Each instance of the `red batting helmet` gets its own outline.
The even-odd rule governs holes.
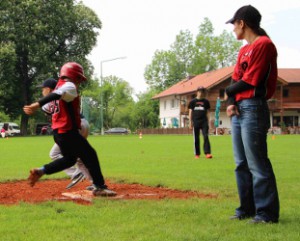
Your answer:
[[[84,75],[83,67],[79,64],[75,62],[68,62],[63,65],[60,71],[60,78],[62,78],[66,77],[72,79],[72,80],[78,82],[76,81],[81,82],[86,80],[86,78]]]

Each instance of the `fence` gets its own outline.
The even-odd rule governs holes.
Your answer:
[[[170,134],[178,135],[182,134],[187,135],[192,135],[194,131],[188,128],[153,128],[151,129],[141,129],[137,130],[137,134],[141,133],[144,134]],[[288,127],[286,131],[282,131],[280,127],[274,127],[269,129],[268,134],[300,134],[300,128],[298,127]],[[231,129],[229,128],[217,128],[217,135],[226,135],[231,134]],[[209,130],[209,134],[211,135],[215,135],[216,133],[216,128],[210,128]]]
[[[191,129],[187,128],[153,128],[151,129],[143,129],[137,130],[137,133],[148,134],[191,134],[193,133]]]
[[[143,129],[137,130],[137,133],[148,134],[174,134],[178,135],[182,134],[187,135],[191,135],[193,134],[193,130],[186,127],[187,128],[161,128]],[[230,129],[228,128],[217,128],[217,134],[220,135],[226,134],[230,134]],[[214,128],[210,128],[209,130],[209,134],[213,135],[216,133],[216,129]]]

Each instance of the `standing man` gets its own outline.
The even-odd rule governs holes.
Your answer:
[[[39,168],[35,168],[31,170],[28,180],[30,185],[34,186],[37,181],[45,174],[49,175],[63,170],[72,166],[76,163],[77,158],[80,158],[88,170],[93,180],[94,189],[92,193],[96,196],[115,196],[117,193],[111,190],[105,185],[105,181],[102,173],[96,151],[94,149],[84,137],[78,131],[81,125],[80,110],[80,97],[78,93],[78,86],[86,80],[82,66],[75,62],[68,62],[62,66],[60,73],[60,77],[54,91],[40,100],[29,105],[24,106],[23,110],[26,114],[31,115],[39,108],[48,103],[53,101],[52,128],[55,142],[60,147],[63,158],[58,159]]]
[[[275,46],[265,31],[260,27],[261,15],[257,9],[250,5],[239,8],[232,18],[226,22],[233,24],[233,30],[238,40],[246,40],[247,44],[241,48],[238,57],[232,76],[232,84],[226,88],[226,92],[228,99],[227,115],[231,117],[232,127],[232,137],[234,156],[236,167],[235,171],[239,197],[240,199],[240,205],[235,211],[235,215],[230,218],[240,220],[247,218],[254,217],[249,223],[277,223],[279,218],[279,200],[276,181],[272,166],[268,157],[267,142],[267,133],[270,126],[270,115],[267,100],[271,98],[276,89],[277,75],[277,51]]]
[[[195,157],[196,159],[200,158],[200,130],[202,130],[202,134],[203,136],[204,142],[203,146],[206,159],[207,158],[212,158],[210,144],[208,136],[209,126],[209,114],[210,104],[208,100],[203,97],[205,93],[205,88],[201,86],[197,90],[197,97],[190,101],[190,102],[188,106],[189,112],[189,128],[192,129],[193,127],[194,143],[194,151]]]

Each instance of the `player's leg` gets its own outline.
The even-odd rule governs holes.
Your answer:
[[[102,174],[99,162],[96,151],[94,149],[85,138],[80,135],[78,131],[73,131],[63,135],[64,141],[60,146],[63,154],[65,157],[65,151],[68,155],[79,157],[82,161],[88,170],[93,180],[93,185],[97,188],[93,191],[94,195],[107,196],[112,196],[116,195],[116,193],[108,189],[105,183],[104,178]]]
[[[266,101],[258,99],[250,99],[242,102],[239,106],[242,118],[241,125],[242,136],[245,152],[249,168],[252,175],[253,183],[253,194],[256,211],[256,219],[262,220],[266,222],[277,222],[279,217],[279,201],[277,187],[275,177],[271,163],[268,157],[267,148],[267,133],[269,126],[269,113]]]
[[[55,143],[52,147],[49,154],[50,159],[54,161],[54,160],[59,159],[63,157],[61,153],[60,147]]]
[[[194,153],[196,158],[199,158],[200,154],[201,154],[200,149],[200,137],[199,139],[200,131],[200,127],[196,126],[194,126],[193,129],[194,146]]]
[[[241,219],[254,215],[255,211],[254,201],[253,196],[252,179],[252,175],[250,172],[247,161],[241,134],[240,118],[236,116],[232,116],[232,138],[234,157],[236,166],[235,171],[236,178],[238,191],[240,202],[240,206],[236,209],[234,218]]]
[[[35,168],[31,170],[30,169],[30,174],[28,178],[29,184],[33,187],[37,181],[45,174],[49,175],[63,170],[72,166],[73,166],[76,160],[74,157],[74,159],[70,158],[66,158],[62,155],[61,150],[58,144],[56,143],[55,143],[50,151],[49,156],[54,161],[48,164],[47,164],[40,168]]]
[[[49,155],[50,157],[53,161],[59,159],[63,157],[61,153],[60,147],[55,143],[50,151]],[[71,167],[64,170],[67,175],[72,179],[73,179],[78,176],[79,172],[77,168],[74,166]]]
[[[206,123],[203,123],[202,128],[203,142],[203,146],[204,152],[206,156],[206,158],[212,158],[211,152],[211,148],[209,138],[209,129],[208,122],[204,122]]]
[[[90,181],[92,182],[92,178],[88,170],[83,163],[79,157],[77,160],[77,167],[80,172],[83,173],[84,177]]]

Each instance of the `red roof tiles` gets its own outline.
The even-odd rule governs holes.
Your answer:
[[[202,86],[209,89],[220,83],[225,80],[231,76],[234,68],[234,66],[229,66],[231,67],[227,67],[213,71],[207,72],[196,76],[192,78],[188,78],[181,81],[177,83],[153,97],[153,99],[157,99],[168,96],[173,95],[180,95],[195,92],[198,87]],[[278,69],[278,80],[284,84],[291,83],[300,83],[300,69]]]
[[[280,77],[289,83],[300,83],[300,69],[284,68],[280,68],[282,69],[278,69],[278,76]]]

